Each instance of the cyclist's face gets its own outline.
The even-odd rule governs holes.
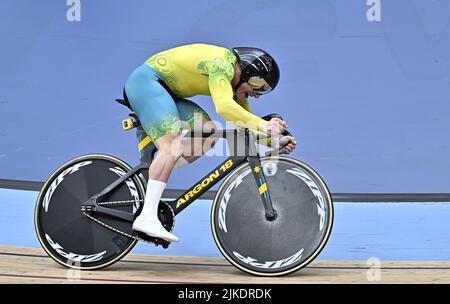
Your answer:
[[[253,88],[246,82],[244,83],[243,83],[238,87],[236,91],[236,95],[238,99],[244,99],[249,97],[250,96],[255,98],[259,98],[261,95],[261,94],[253,90]]]
[[[235,67],[235,71],[234,76],[231,82],[231,83],[233,87],[236,91],[236,97],[239,99],[244,99],[250,97],[248,96],[254,97],[258,99],[261,94],[253,90],[253,88],[246,82],[241,84],[238,88],[235,88],[238,84],[240,79],[241,73],[240,65],[238,63]]]

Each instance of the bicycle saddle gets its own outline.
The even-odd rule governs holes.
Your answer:
[[[132,110],[132,109],[127,96],[124,88],[123,91],[123,99],[116,99],[114,100],[120,104],[125,106],[131,110]]]

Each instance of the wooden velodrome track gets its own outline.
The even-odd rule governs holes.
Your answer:
[[[5,246],[0,246],[0,283],[98,283],[111,283],[115,284],[132,283],[147,283],[151,284],[164,283],[248,283],[264,284],[281,283],[295,284],[306,283],[450,283],[450,262],[395,262],[381,261],[380,280],[370,282],[367,278],[370,268],[365,261],[327,261],[319,260],[312,263],[306,268],[288,276],[271,278],[259,277],[248,275],[237,269],[221,258],[180,257],[130,254],[122,260],[105,269],[92,271],[78,271],[65,269],[48,257],[42,249]]]

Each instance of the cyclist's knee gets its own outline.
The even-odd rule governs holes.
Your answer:
[[[216,124],[211,120],[205,120],[204,122],[203,120],[202,126],[204,131],[208,132],[210,131],[217,130]]]
[[[166,157],[170,157],[173,161],[175,161],[182,155],[183,151],[183,144],[181,136],[178,133],[174,132],[170,132],[160,138],[156,141],[156,144],[158,148],[159,153],[166,156]]]
[[[204,131],[206,132],[210,132],[218,129],[215,123],[211,120],[207,120],[205,121],[204,121],[202,126]],[[219,138],[215,138],[211,137],[209,138],[205,138],[202,140],[204,148],[205,146],[209,147],[205,150],[208,150],[213,147],[217,143],[218,139]]]

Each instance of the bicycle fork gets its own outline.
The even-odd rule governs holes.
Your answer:
[[[264,174],[259,156],[248,156],[247,159],[251,168],[256,183],[258,187],[258,190],[260,197],[265,209],[265,216],[267,220],[272,221],[276,219],[277,215],[276,209],[275,211],[270,197],[269,191]]]
[[[275,220],[277,216],[277,212],[273,209],[273,205],[270,196],[269,191],[263,171],[259,154],[256,144],[255,134],[251,133],[249,129],[245,129],[244,136],[245,143],[244,141],[246,159],[249,164],[254,178],[257,186],[261,201],[265,209],[265,216],[267,220],[271,221]]]

